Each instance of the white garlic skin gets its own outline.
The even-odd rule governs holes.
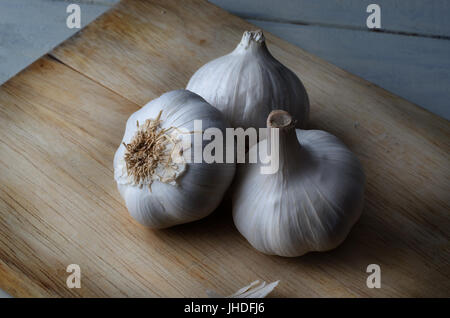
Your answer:
[[[306,128],[309,114],[309,100],[305,89],[299,78],[290,70],[273,57],[266,47],[264,36],[261,31],[245,31],[241,41],[235,50],[204,65],[192,76],[186,88],[191,91],[197,93],[212,105],[222,111],[232,127],[254,128],[265,127],[267,117],[272,110],[279,108],[289,112],[297,122],[297,128]]]
[[[278,173],[266,175],[260,173],[260,164],[247,164],[238,166],[235,182],[233,186],[233,219],[238,230],[256,249],[266,254],[290,257],[300,256],[311,251],[325,251],[335,248],[345,239],[351,228],[359,218],[362,212],[365,175],[357,158],[338,138],[326,132],[317,130],[296,130],[292,129],[290,133],[284,133],[280,128],[280,161]],[[263,140],[257,145],[263,147],[263,153],[267,153],[267,140]]]
[[[176,179],[177,186],[157,181],[153,182],[150,190],[148,186],[139,187],[135,185],[118,183],[118,189],[126,204],[128,210],[132,217],[142,224],[151,228],[164,228],[201,219],[213,212],[220,203],[234,176],[235,170],[235,164],[197,163],[186,163],[186,170]],[[209,127],[215,127],[224,131],[229,125],[221,113],[196,94],[185,90],[178,90],[169,92],[150,102],[134,113],[128,119],[124,136],[122,141],[128,144],[134,136],[137,129],[136,122],[144,123],[146,119],[156,118],[161,109],[162,128],[167,128],[172,126],[189,131],[194,131],[194,120],[202,120],[203,131]],[[114,166],[116,183],[120,178],[120,158],[123,158],[126,150],[122,142],[114,157]],[[203,147],[207,144],[203,141]]]

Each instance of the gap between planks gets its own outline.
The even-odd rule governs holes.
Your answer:
[[[77,73],[91,81],[111,92],[116,95],[135,105],[139,107],[143,106],[129,99],[125,96],[115,91],[94,78],[67,64],[62,61],[50,52],[46,55],[47,57]]]
[[[296,25],[305,26],[316,26],[326,28],[331,28],[364,32],[381,33],[391,34],[395,35],[408,36],[428,38],[444,40],[450,40],[450,36],[442,35],[436,35],[423,33],[402,31],[385,29],[370,29],[362,27],[347,25],[330,24],[321,22],[308,22],[285,19],[266,18],[256,17],[249,15],[235,14],[246,20],[251,20],[265,22],[279,23]]]

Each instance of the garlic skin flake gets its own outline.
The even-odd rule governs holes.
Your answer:
[[[245,31],[241,41],[235,50],[204,65],[192,76],[188,84],[187,89],[198,94],[215,107],[222,111],[233,127],[241,127],[245,129],[250,127],[261,128],[265,126],[267,116],[273,110],[280,107],[292,114],[297,123],[297,127],[302,128],[306,126],[309,114],[309,101],[307,93],[300,79],[290,70],[273,57],[267,48],[262,31]]]
[[[280,280],[267,284],[264,280],[262,283],[258,280],[240,289],[232,295],[225,297],[211,290],[207,290],[206,292],[209,298],[264,298],[273,291],[273,290],[278,284]]]
[[[279,128],[279,170],[272,174],[260,174],[260,164],[243,164],[237,170],[232,201],[234,223],[241,234],[258,250],[266,254],[290,257],[300,256],[310,251],[325,251],[335,248],[343,241],[362,212],[365,176],[360,163],[356,157],[338,138],[324,131],[295,129],[293,119],[287,112],[276,110],[269,115],[267,122],[269,128]],[[268,138],[257,144],[263,154],[267,154],[267,147],[274,141],[269,133]]]
[[[152,228],[164,228],[201,219],[214,211],[221,201],[234,176],[236,165],[221,163],[194,163],[194,150],[190,151],[191,158],[184,158],[193,144],[194,136],[194,120],[201,120],[203,129],[214,127],[220,129],[225,135],[225,130],[229,125],[221,113],[196,94],[185,90],[170,91],[150,102],[129,117],[122,142],[114,156],[114,174],[118,189],[126,204],[128,210],[132,217],[142,224]],[[168,158],[177,151],[182,157],[176,156],[177,161]],[[207,143],[203,141],[200,145],[204,148]],[[130,167],[127,167],[127,157]]]

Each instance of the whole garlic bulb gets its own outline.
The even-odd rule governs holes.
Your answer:
[[[309,99],[303,84],[297,76],[273,57],[267,49],[262,31],[245,31],[241,41],[235,50],[204,65],[192,76],[188,84],[187,89],[198,94],[215,107],[222,111],[233,127],[254,128],[265,127],[266,118],[271,111],[282,105],[283,109],[292,114],[299,128],[305,127],[309,114]]]
[[[196,94],[185,90],[170,91],[150,102],[129,117],[122,142],[114,156],[114,175],[120,192],[132,217],[142,224],[154,228],[163,228],[200,219],[211,213],[220,203],[234,176],[235,164],[213,163],[194,163],[193,159],[195,150],[190,151],[192,158],[183,157],[191,147],[194,140],[194,120],[201,120],[203,129],[214,127],[224,131],[229,125],[221,113]],[[204,147],[207,142],[201,141],[199,146]]]
[[[243,236],[258,250],[267,254],[292,257],[299,256],[311,251],[323,251],[333,249],[343,241],[362,212],[365,175],[357,158],[338,138],[326,132],[318,130],[295,130],[292,118],[287,112],[277,110],[268,115],[267,124],[269,128],[279,128],[279,164],[277,172],[273,174],[260,174],[260,164],[246,164],[238,168],[233,192],[233,217],[235,225]],[[258,143],[260,154],[267,154],[267,148],[274,142],[272,134],[268,133],[268,138]]]

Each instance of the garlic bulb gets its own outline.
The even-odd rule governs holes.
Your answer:
[[[129,117],[124,136],[114,158],[114,176],[121,194],[131,215],[141,224],[154,228],[163,228],[200,219],[211,213],[220,203],[234,176],[235,164],[194,162],[194,150],[190,151],[194,141],[194,120],[201,120],[203,130],[212,126],[223,131],[229,126],[221,113],[196,94],[185,90],[170,91],[150,102]],[[201,139],[199,147],[205,147],[205,142]]]
[[[268,134],[268,138],[258,143],[260,153],[266,156],[271,143],[278,142],[279,156],[278,171],[272,174],[260,174],[260,164],[246,164],[238,168],[233,195],[233,216],[234,222],[240,233],[258,250],[264,253],[292,257],[299,256],[311,251],[323,251],[333,249],[343,241],[362,212],[365,175],[357,158],[338,138],[324,131],[295,129],[293,118],[286,112],[277,109],[268,116],[267,125],[271,128],[279,128],[279,139],[273,138],[272,133]]]
[[[239,45],[229,54],[218,58],[202,66],[191,78],[188,84],[187,89],[198,94],[215,107],[222,111],[233,127],[254,128],[265,127],[266,118],[271,111],[282,105],[283,109],[292,114],[297,123],[299,128],[306,126],[309,113],[309,100],[305,89],[299,78],[291,71],[274,58],[267,49],[262,31],[246,31]]]

